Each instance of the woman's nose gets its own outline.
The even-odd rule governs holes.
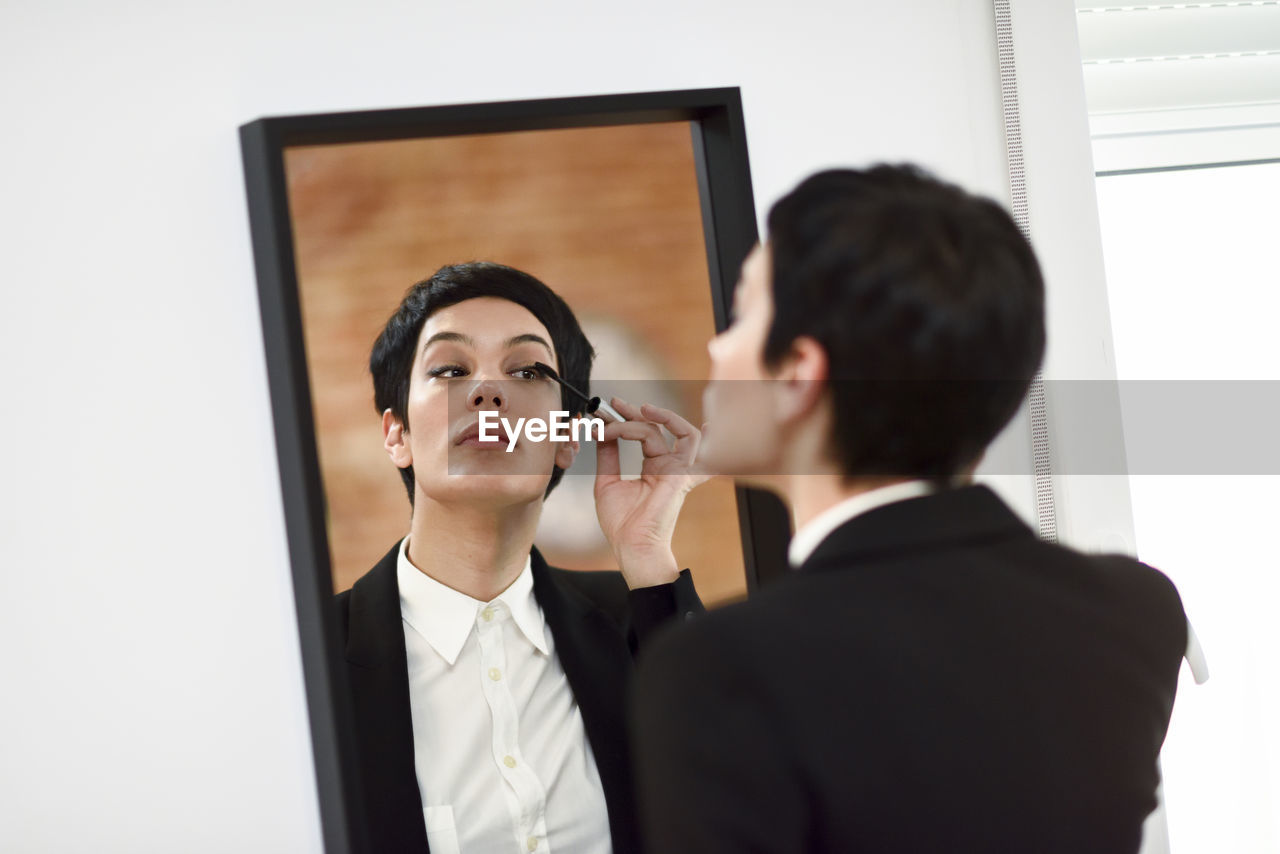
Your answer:
[[[507,401],[505,391],[499,382],[490,380],[485,380],[478,383],[469,391],[468,400],[468,408],[473,410],[490,409],[505,410]]]
[[[709,355],[713,360],[717,358],[719,351],[723,345],[722,344],[722,335],[716,335],[707,341],[707,350]]]

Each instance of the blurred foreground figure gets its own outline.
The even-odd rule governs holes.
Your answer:
[[[789,553],[795,572],[757,596],[658,637],[642,661],[633,707],[642,817],[653,854],[733,852],[1136,852],[1144,819],[1156,805],[1157,759],[1171,712],[1187,628],[1178,592],[1162,573],[1124,556],[1091,556],[1041,541],[990,489],[967,484],[985,449],[1017,410],[1043,357],[1044,284],[1032,250],[1004,209],[908,167],[815,174],[770,211],[768,240],[747,259],[736,291],[733,324],[709,344],[713,363],[700,463],[781,495],[794,512],[796,531]]]

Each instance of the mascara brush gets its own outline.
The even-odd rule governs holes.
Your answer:
[[[600,410],[618,422],[625,422],[627,419],[620,415],[615,409],[598,397],[589,397],[559,376],[557,372],[550,366],[540,362],[535,362],[533,366],[539,371],[586,402],[586,414],[593,414]]]

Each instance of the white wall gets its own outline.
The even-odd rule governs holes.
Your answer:
[[[761,210],[804,174],[829,165],[912,159],[972,188],[1001,196],[1007,191],[990,5],[954,0],[836,4],[811,0],[780,4],[656,0],[647,4],[375,2],[75,3],[7,3],[0,14],[0,110],[6,120],[0,160],[3,308],[0,314],[2,536],[0,550],[6,598],[0,633],[4,700],[0,707],[0,821],[7,851],[318,851],[318,822],[236,133],[238,124],[272,114],[728,85],[742,86],[756,193]],[[1110,371],[1109,345],[1071,1],[1016,2],[1034,228],[1053,288],[1050,365],[1062,373]],[[1098,525],[1129,528],[1127,492],[1063,507],[1065,527],[1086,541]],[[1012,482],[1007,493],[1025,510],[1030,490]]]

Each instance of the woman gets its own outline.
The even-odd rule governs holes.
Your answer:
[[[584,401],[537,365],[549,365],[569,386],[588,393],[592,349],[565,302],[536,278],[501,264],[473,263],[444,267],[409,291],[375,343],[370,363],[388,456],[400,470],[413,508],[409,534],[352,587],[337,597],[353,701],[368,830],[374,851],[491,852],[628,852],[639,851],[623,705],[634,651],[665,619],[702,610],[687,570],[680,573],[670,544],[682,499],[702,478],[690,472],[701,433],[671,411],[612,401],[627,421],[609,423],[597,448],[596,511],[622,572],[581,573],[550,568],[532,546],[544,499],[580,450],[575,441],[481,440],[480,412],[495,412],[512,424],[563,409],[581,415]],[[639,480],[620,479],[617,442],[621,439],[641,441],[646,461]],[[669,448],[659,424],[676,438]]]

